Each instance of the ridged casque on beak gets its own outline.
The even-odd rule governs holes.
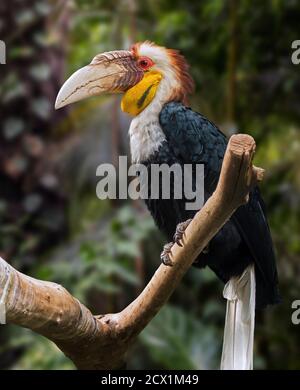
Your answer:
[[[55,108],[58,109],[70,104],[84,99],[91,96],[99,95],[105,93],[117,93],[124,92],[139,82],[143,77],[143,72],[137,65],[132,52],[123,50],[107,52],[97,55],[90,64],[76,71],[63,85],[58,94],[55,104]]]

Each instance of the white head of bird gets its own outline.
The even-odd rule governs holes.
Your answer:
[[[151,42],[135,43],[129,51],[123,50],[107,52],[97,55],[90,64],[78,70],[65,82],[58,94],[55,105],[57,109],[91,96],[100,95],[104,93],[123,93],[121,104],[121,109],[134,117],[129,130],[132,158],[133,162],[140,162],[145,160],[158,149],[165,138],[159,124],[159,114],[164,104],[173,101],[187,102],[188,95],[193,91],[194,84],[189,72],[189,67],[184,57],[176,50],[158,46]]]

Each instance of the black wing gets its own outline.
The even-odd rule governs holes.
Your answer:
[[[162,110],[160,116],[160,123],[170,146],[178,157],[185,163],[201,163],[205,164],[205,186],[206,198],[211,195],[217,184],[227,143],[225,135],[211,122],[202,115],[197,113],[177,102],[172,102],[165,105]],[[249,203],[240,207],[234,214],[231,219],[247,246],[252,256],[256,266],[257,294],[257,306],[262,306],[279,302],[278,283],[276,264],[272,241],[269,228],[264,210],[264,204],[257,187],[251,192]]]

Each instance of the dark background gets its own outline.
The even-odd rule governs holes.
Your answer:
[[[165,239],[157,230],[142,203],[129,201],[99,201],[96,196],[96,167],[103,162],[116,162],[119,155],[128,153],[128,135],[129,118],[120,113],[119,98],[110,96],[91,99],[56,112],[53,107],[56,95],[62,83],[71,72],[90,62],[93,56],[105,50],[128,48],[132,42],[148,39],[168,47],[180,49],[189,61],[197,88],[190,105],[215,122],[228,134],[238,131],[253,135],[257,143],[255,164],[266,169],[266,176],[261,188],[268,207],[270,224],[278,258],[278,267],[283,304],[257,313],[255,343],[255,369],[300,369],[300,326],[291,324],[292,302],[300,297],[300,172],[300,107],[299,103],[300,67],[291,63],[291,43],[300,37],[300,2],[296,0],[248,1],[124,0],[116,1],[2,0],[0,4],[0,38],[7,44],[7,64],[0,67],[0,254],[16,268],[35,277],[60,282],[95,313],[119,311],[139,293],[160,262],[159,254]],[[128,359],[130,368],[219,368],[225,311],[221,284],[209,270],[191,269],[169,302],[140,336]],[[30,331],[9,325],[0,327],[0,367],[16,369],[70,369],[74,366],[48,341]]]

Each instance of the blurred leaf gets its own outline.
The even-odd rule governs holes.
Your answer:
[[[4,200],[0,199],[0,215],[4,214],[7,209],[7,202]]]
[[[26,9],[22,11],[17,12],[15,18],[17,22],[20,26],[29,24],[29,23],[33,22],[36,16],[35,15],[33,11],[29,9]]]
[[[49,281],[53,280],[53,272],[51,268],[47,265],[43,265],[39,267],[38,268],[35,274],[35,277],[39,279]]]
[[[142,333],[140,336],[141,341],[147,346],[148,352],[155,362],[159,364],[162,369],[206,369],[216,367],[220,345],[222,340],[218,340],[214,330],[210,327],[205,326],[193,316],[174,306],[166,305],[157,315]]]
[[[23,174],[26,170],[28,166],[28,159],[21,155],[15,155],[8,159],[4,162],[4,170],[7,175],[13,178],[17,178]]]
[[[21,336],[19,335],[14,339],[18,342],[11,344],[17,346],[22,345],[26,345],[29,347],[18,362],[14,365],[13,369],[29,370],[35,367],[40,369],[49,370],[53,370],[57,369],[62,370],[67,370],[74,369],[74,365],[72,363],[58,348],[54,343],[41,336],[34,333],[25,329],[21,329]]]
[[[33,57],[35,53],[34,49],[30,46],[26,46],[25,45],[21,46],[14,46],[10,48],[9,49],[9,57],[13,59],[28,58]]]
[[[51,71],[50,67],[46,64],[45,63],[41,63],[31,67],[29,70],[30,75],[36,80],[39,81],[43,81],[47,80],[50,77]]]
[[[26,196],[23,202],[23,206],[26,212],[31,213],[36,212],[38,209],[42,204],[43,198],[38,194],[33,193]]]
[[[13,80],[17,83],[15,84],[9,85],[8,83],[7,88],[3,88],[3,93],[1,97],[1,102],[2,100],[3,104],[6,104],[10,102],[15,99],[22,97],[26,95],[26,90],[24,85],[21,81]]]
[[[24,123],[21,119],[15,118],[9,118],[5,120],[3,124],[3,133],[5,137],[7,140],[11,140],[15,138],[23,132],[25,128],[25,124]]]
[[[116,248],[115,248],[118,254],[119,254],[122,256],[126,256],[134,258],[140,255],[140,251],[136,244],[134,242],[126,241],[120,241],[116,243]]]
[[[49,14],[51,10],[51,5],[45,2],[40,1],[36,3],[34,7],[38,14],[45,16]]]
[[[47,98],[41,97],[37,99],[33,99],[31,102],[31,108],[32,112],[42,119],[44,119],[45,120],[49,118],[51,109],[50,102],[46,99]]]
[[[19,252],[20,256],[26,256],[27,253],[32,252],[34,251],[40,242],[40,237],[38,236],[25,236],[27,237],[23,240],[22,241],[19,246]]]

